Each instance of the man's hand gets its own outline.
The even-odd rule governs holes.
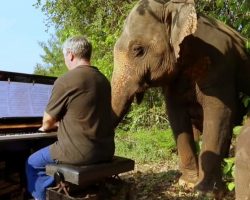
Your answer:
[[[44,128],[42,127],[41,126],[38,130],[38,131],[43,132],[45,132]]]
[[[39,131],[45,132],[48,131],[56,130],[58,128],[58,124],[57,120],[48,114],[49,113],[44,112],[43,121],[42,127],[39,128]]]

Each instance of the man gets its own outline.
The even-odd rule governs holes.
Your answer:
[[[42,127],[39,129],[42,131],[49,131],[54,129],[58,126],[57,135],[58,141],[49,146],[37,151],[28,158],[26,168],[28,186],[28,190],[36,200],[45,200],[46,190],[53,182],[53,177],[45,175],[45,168],[46,164],[58,162],[67,163],[78,165],[86,165],[111,160],[114,154],[114,133],[111,120],[111,89],[109,81],[102,75],[98,69],[92,66],[90,62],[92,49],[91,45],[83,36],[77,36],[67,39],[63,46],[63,52],[66,66],[70,70],[55,81],[50,99],[44,114]]]

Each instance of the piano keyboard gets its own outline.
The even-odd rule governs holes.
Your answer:
[[[56,132],[48,132],[50,133],[42,132],[34,132],[30,133],[24,132],[26,133],[10,133],[0,134],[0,142],[3,141],[15,140],[32,139],[48,138],[52,137],[50,138],[56,137]]]

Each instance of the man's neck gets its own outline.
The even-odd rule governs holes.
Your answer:
[[[79,59],[75,60],[74,64],[73,62],[69,70],[75,69],[75,68],[79,66],[84,65],[90,66],[91,65],[90,61],[89,61],[82,59]]]

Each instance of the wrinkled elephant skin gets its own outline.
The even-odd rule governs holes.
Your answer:
[[[250,169],[250,138],[250,119],[248,119],[248,120],[243,127],[238,137],[237,136],[236,151],[235,159],[236,157],[235,166],[235,186],[236,200],[249,200],[250,198],[250,173],[249,175]]]
[[[135,97],[141,98],[148,87],[161,87],[166,100],[168,118],[176,140],[180,161],[179,166],[182,173],[181,180],[185,182],[191,182],[195,184],[197,189],[205,192],[210,191],[217,192],[223,188],[221,165],[222,159],[228,155],[232,133],[232,129],[236,122],[241,120],[243,114],[238,96],[240,92],[250,95],[250,58],[245,49],[246,39],[240,36],[239,33],[218,21],[196,13],[194,2],[190,0],[186,1],[176,0],[169,1],[165,0],[140,0],[131,11],[126,20],[123,31],[116,43],[114,49],[114,69],[112,77],[112,100],[114,127],[120,122],[130,106]],[[198,132],[202,132],[202,142],[201,151],[198,157],[195,147],[195,139]]]

